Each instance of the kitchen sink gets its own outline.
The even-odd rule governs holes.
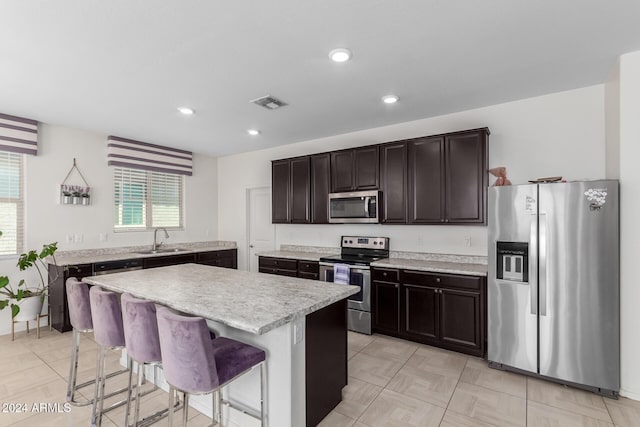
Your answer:
[[[160,248],[162,249],[151,250],[147,250],[135,251],[135,253],[140,254],[153,254],[166,253],[170,253],[183,252],[188,251],[188,249],[178,248]]]

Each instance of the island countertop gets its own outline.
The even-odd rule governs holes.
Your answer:
[[[352,295],[358,292],[360,288],[356,286],[341,285],[313,280],[242,271],[196,264],[183,264],[170,266],[97,276],[85,277],[85,282],[118,292],[128,292],[137,297],[151,300],[179,311],[213,320],[237,329],[260,335]]]

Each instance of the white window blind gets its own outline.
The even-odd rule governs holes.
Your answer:
[[[24,201],[23,188],[23,154],[5,151],[0,151],[0,230],[3,234],[0,238],[0,255],[18,254],[22,252],[23,246]]]
[[[180,175],[117,167],[114,170],[114,199],[115,203],[114,222],[114,230],[143,230],[161,227],[177,229],[183,228],[184,177]]]

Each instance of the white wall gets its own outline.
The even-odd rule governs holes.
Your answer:
[[[640,211],[640,169],[637,164],[640,157],[640,78],[640,51],[620,56],[619,69],[619,169],[621,191],[621,211],[620,215],[621,227],[621,240],[620,244],[621,260],[620,270],[621,274],[621,394],[640,400],[640,341],[637,329],[640,322],[640,312],[637,307],[640,300],[640,288],[638,284],[637,261],[636,257],[640,252],[640,224],[637,219]]]
[[[489,147],[490,155],[489,167],[505,166],[513,183],[523,183],[532,178],[561,175],[568,179],[596,179],[604,177],[604,84],[590,87],[431,118],[309,141],[237,155],[218,158],[219,200],[219,239],[238,241],[239,248],[239,268],[246,269],[246,210],[245,189],[271,185],[271,160],[338,149],[487,126],[491,131]],[[370,234],[390,236],[392,250],[487,255],[486,227],[468,226],[401,226],[379,225],[284,225],[276,225],[276,246],[283,244],[299,244],[336,247],[342,234]],[[471,237],[471,247],[465,247],[465,237]]]
[[[113,232],[113,199],[112,168],[107,166],[107,135],[41,123],[39,130],[38,156],[26,156],[25,180],[26,208],[26,221],[25,250],[38,249],[44,244],[57,241],[60,250],[76,250],[90,248],[152,244],[152,232]],[[167,243],[174,243],[211,240],[217,240],[217,158],[195,154],[193,176],[186,178],[185,231],[171,231]],[[73,163],[74,157],[84,177],[92,188],[90,206],[62,205],[59,201],[59,187]],[[17,257],[0,257],[0,275],[7,275],[15,282],[21,278],[29,276],[19,272],[15,265]],[[8,309],[0,312],[0,334],[8,333],[10,329]],[[81,243],[67,243],[67,235],[78,235],[83,238]],[[72,175],[70,184],[82,184],[78,175]],[[100,233],[107,234],[107,241],[101,242],[99,238]],[[22,330],[25,325],[19,324],[15,327]]]

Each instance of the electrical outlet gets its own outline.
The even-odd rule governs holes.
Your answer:
[[[108,234],[106,233],[99,233],[99,241],[102,242],[106,242],[108,239]]]
[[[66,243],[73,243],[73,235],[66,235]]]
[[[424,241],[422,237],[418,237],[417,239],[417,243],[419,246],[423,246],[424,245]]]
[[[298,344],[304,340],[304,325],[300,323],[294,323],[293,325],[294,339],[294,344]]]
[[[75,243],[82,243],[83,241],[83,235],[81,234],[75,234],[73,237],[74,244]]]
[[[471,241],[471,237],[465,237],[464,242],[465,246],[467,247],[471,247],[472,242]]]

